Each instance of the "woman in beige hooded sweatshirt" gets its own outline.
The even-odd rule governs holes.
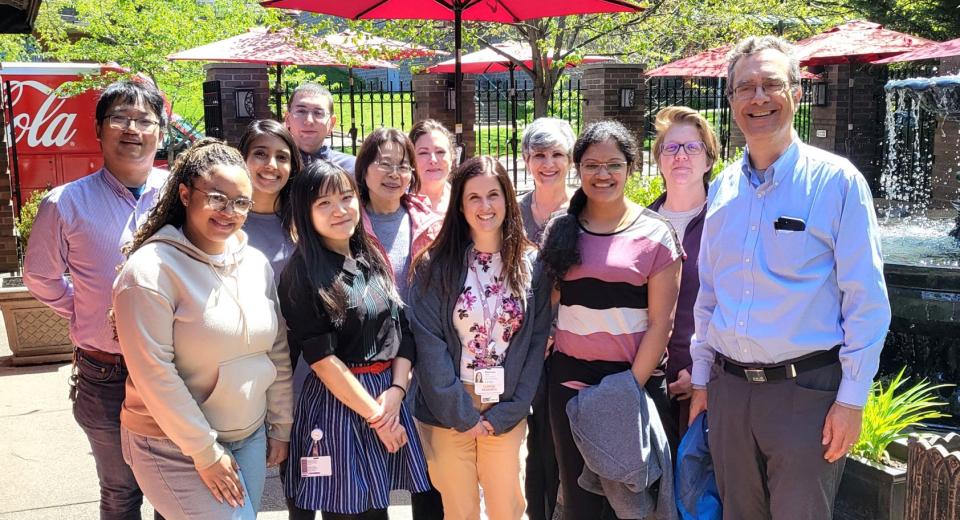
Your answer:
[[[134,236],[127,260],[114,284],[114,315],[119,342],[129,370],[126,398],[121,411],[121,437],[123,453],[146,497],[166,519],[202,519],[254,518],[262,495],[267,465],[276,465],[286,458],[292,417],[291,370],[284,323],[278,307],[272,269],[262,253],[246,245],[246,234],[240,229],[252,204],[250,179],[239,152],[214,139],[203,139],[182,155],[174,166],[158,204]]]

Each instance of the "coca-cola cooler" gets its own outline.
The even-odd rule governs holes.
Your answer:
[[[103,164],[95,129],[95,109],[99,92],[94,90],[68,97],[57,96],[54,92],[57,87],[68,81],[80,79],[81,75],[101,74],[106,71],[124,72],[116,65],[58,63],[0,63],[0,86],[3,90],[6,142],[15,211],[28,199],[33,191],[63,184],[98,170]]]

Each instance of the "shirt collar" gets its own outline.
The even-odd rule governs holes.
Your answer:
[[[793,171],[799,158],[801,140],[795,133],[794,138],[788,147],[765,171],[761,177],[759,170],[758,170],[751,165],[749,158],[749,148],[745,147],[741,170],[743,174],[755,188],[766,185],[772,184],[776,186],[783,180],[784,176]]]
[[[330,147],[326,145],[322,145],[318,150],[312,153],[301,151],[305,156],[310,158],[315,159],[329,160],[330,152]]]

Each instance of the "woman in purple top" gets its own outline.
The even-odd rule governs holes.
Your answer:
[[[710,124],[702,115],[686,106],[666,107],[658,113],[655,123],[657,134],[653,147],[653,153],[665,183],[666,191],[648,207],[670,220],[682,243],[685,257],[682,269],[680,290],[672,335],[668,344],[668,357],[666,372],[672,412],[681,437],[687,429],[690,399],[692,392],[690,373],[692,363],[689,350],[694,327],[693,309],[699,288],[698,258],[711,170],[718,157],[718,142]]]
[[[549,361],[548,384],[549,411],[560,473],[564,520],[597,519],[606,507],[604,497],[582,489],[578,482],[585,463],[573,439],[565,405],[582,389],[599,383],[605,376],[629,370],[655,401],[661,416],[669,413],[663,369],[666,347],[672,326],[679,285],[681,251],[679,241],[665,218],[626,199],[624,192],[626,181],[640,157],[637,143],[623,124],[604,120],[587,128],[574,145],[574,160],[583,185],[573,196],[566,215],[553,218],[546,231],[540,257],[548,274],[552,278],[559,301],[554,349]],[[640,455],[625,453],[625,457]]]

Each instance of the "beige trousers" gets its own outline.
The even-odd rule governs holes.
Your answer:
[[[524,512],[525,505],[520,478],[520,447],[525,437],[526,425],[525,420],[503,435],[489,435],[473,438],[468,434],[451,429],[417,423],[432,483],[441,494],[445,520],[478,520],[480,516],[480,497],[478,485],[483,488],[487,516],[491,520],[520,520]],[[481,409],[478,396],[474,396],[474,405]],[[472,386],[466,385],[468,391],[473,395]]]

